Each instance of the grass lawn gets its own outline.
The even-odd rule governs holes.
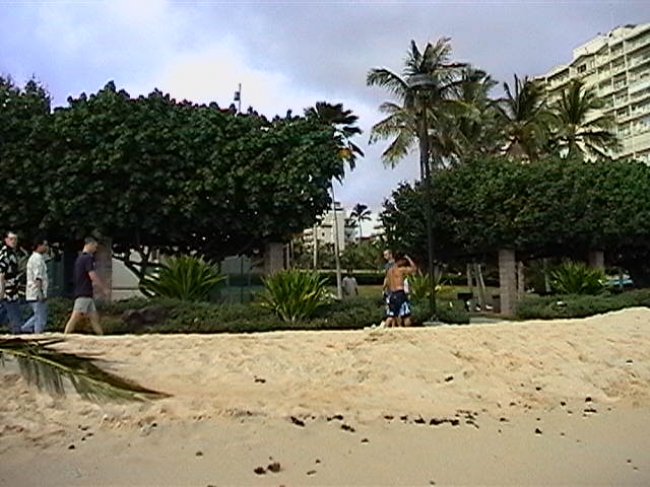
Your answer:
[[[440,299],[457,300],[457,293],[464,293],[468,292],[468,286],[443,286],[436,296]],[[382,293],[382,285],[363,285],[359,287],[359,296],[381,297]],[[499,292],[499,287],[486,287],[487,299],[490,303],[493,295]],[[336,295],[336,287],[331,287],[331,292]],[[474,289],[474,296],[477,297],[477,291]]]

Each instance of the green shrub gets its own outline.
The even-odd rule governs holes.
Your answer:
[[[470,324],[470,314],[465,310],[463,301],[453,300],[437,300],[436,303],[437,318],[440,322],[448,324]],[[412,320],[415,325],[419,325],[431,320],[431,316],[429,312],[429,302],[425,299],[414,299],[411,304],[412,314]]]
[[[315,315],[313,320],[306,324],[310,327],[317,329],[358,329],[379,324],[383,318],[385,313],[385,308],[382,300],[370,297],[363,297],[359,296],[338,301],[333,301],[319,310]]]
[[[432,287],[430,275],[419,272],[408,276],[409,294],[413,300],[426,299],[430,296]],[[438,293],[442,290],[443,280],[442,276],[438,276],[436,279],[435,284],[436,293]]]
[[[650,307],[650,290],[644,289],[615,293],[605,293],[595,296],[581,295],[533,296],[527,297],[518,303],[517,316],[522,319],[543,319],[576,318],[585,317],[637,306]]]
[[[259,296],[261,306],[274,312],[287,322],[295,322],[311,318],[319,308],[323,307],[329,302],[327,284],[327,280],[314,272],[295,270],[284,270],[276,273],[263,280],[265,289]]]
[[[551,286],[555,293],[567,295],[594,295],[599,293],[604,289],[606,278],[603,270],[590,267],[583,263],[577,262],[565,261],[556,268],[551,274]]]
[[[470,315],[466,310],[463,301],[454,300],[452,301],[438,301],[437,306],[438,320],[447,324],[470,324]]]
[[[153,274],[146,276],[141,282],[141,288],[157,297],[179,299],[185,301],[208,301],[211,293],[226,277],[220,273],[216,266],[207,262],[200,258],[188,255],[167,258],[162,267]]]

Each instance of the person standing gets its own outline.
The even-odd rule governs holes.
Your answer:
[[[417,271],[417,267],[408,255],[396,259],[395,265],[387,270],[384,286],[388,289],[389,295],[387,317],[385,327],[400,326],[410,326],[411,322],[410,318],[411,312],[407,295],[404,289],[404,281],[407,276],[413,274]]]
[[[5,234],[4,240],[4,244],[0,250],[0,300],[5,309],[12,334],[20,334],[23,322],[20,306],[19,285],[19,265],[16,250],[18,239],[17,234],[10,231]]]
[[[344,296],[348,297],[353,296],[357,296],[359,295],[357,279],[353,276],[352,271],[348,270],[346,275],[342,282]]]
[[[26,276],[26,292],[25,297],[33,312],[32,316],[28,319],[22,327],[22,331],[26,333],[42,333],[45,329],[48,318],[47,297],[49,280],[44,255],[48,250],[48,242],[43,238],[38,238],[34,241],[33,252],[27,261]]]
[[[99,289],[102,294],[108,294],[108,291],[98,276],[95,267],[95,260],[94,255],[97,250],[98,244],[97,240],[92,237],[87,237],[84,241],[83,251],[77,258],[74,265],[73,276],[73,294],[75,299],[72,313],[64,329],[64,334],[68,334],[73,332],[77,324],[84,318],[88,318],[95,333],[99,335],[103,334],[94,300],[93,284]]]

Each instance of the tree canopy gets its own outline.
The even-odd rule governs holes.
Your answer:
[[[554,255],[583,256],[591,249],[606,250],[611,259],[620,263],[629,262],[633,255],[650,251],[650,195],[647,190],[650,185],[650,168],[642,163],[605,161],[597,163],[586,163],[579,159],[548,157],[526,165],[515,163],[504,157],[493,157],[474,160],[456,168],[434,173],[432,212],[434,216],[435,250],[437,259],[469,258],[496,253],[499,249],[510,248],[530,257]],[[424,190],[421,186],[404,184],[395,191],[391,199],[385,202],[381,217],[389,242],[402,247],[413,255],[426,255],[425,208]]]
[[[67,105],[50,113],[47,93],[34,82],[19,90],[10,80],[0,80],[0,115],[2,123],[0,129],[0,163],[6,188],[0,194],[0,221],[27,236],[39,230],[60,241],[78,239],[93,231],[111,237],[116,249],[124,251],[151,249],[194,251],[215,259],[249,251],[269,240],[282,241],[309,225],[331,205],[330,180],[343,177],[345,161],[338,155],[338,141],[334,128],[307,117],[288,116],[269,120],[251,111],[242,115],[217,107],[178,101],[158,91],[136,99],[110,82],[95,94],[69,98]]]

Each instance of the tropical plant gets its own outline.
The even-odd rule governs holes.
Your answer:
[[[356,222],[358,228],[359,234],[359,240],[361,240],[363,236],[362,233],[362,221],[369,221],[370,219],[371,212],[367,205],[361,204],[359,203],[354,206],[350,214],[350,218]]]
[[[431,293],[431,289],[435,288],[436,293],[439,293],[443,288],[444,280],[441,276],[437,276],[434,283],[428,274],[424,274],[420,272],[408,276],[409,293],[412,298],[417,300],[420,299],[428,299]]]
[[[363,156],[363,151],[351,140],[355,135],[359,135],[363,132],[357,125],[358,118],[350,109],[344,109],[342,103],[332,104],[325,102],[317,102],[314,107],[306,108],[305,117],[309,120],[314,120],[321,124],[326,125],[334,129],[334,134],[338,157],[343,163],[340,173],[334,176],[340,183],[343,178],[346,163],[352,171],[355,167],[357,156]],[[337,277],[337,296],[342,299],[342,284],[339,248],[339,230],[337,208],[333,185],[330,181],[330,190],[332,194],[332,209],[334,221],[335,258]]]
[[[97,358],[58,351],[51,346],[64,341],[61,339],[27,340],[20,338],[0,339],[0,362],[4,363],[4,354],[15,357],[18,363],[21,373],[29,383],[56,396],[65,396],[65,379],[71,383],[77,393],[87,400],[136,401],[166,397],[168,395],[141,386],[136,383],[107,372],[101,369],[92,361]]]
[[[311,318],[319,308],[323,307],[330,301],[327,286],[327,279],[314,272],[294,270],[279,271],[263,280],[265,289],[259,296],[261,306],[271,310],[277,314],[286,322],[295,322]]]
[[[318,121],[320,123],[333,127],[335,131],[335,136],[338,148],[338,154],[349,166],[352,171],[355,167],[357,156],[364,156],[363,152],[357,145],[352,142],[352,138],[358,135],[362,134],[362,130],[357,126],[358,118],[351,110],[345,109],[341,103],[333,104],[324,101],[316,102],[314,107],[307,108],[304,113],[306,118]],[[336,178],[341,180],[342,174]]]
[[[568,295],[593,295],[597,294],[603,290],[607,280],[605,273],[602,269],[592,268],[581,262],[565,261],[556,268],[551,274],[551,284],[552,288],[556,293]]]
[[[175,257],[168,257],[160,268],[145,277],[140,284],[141,290],[147,295],[158,297],[177,299],[187,301],[207,301],[211,293],[226,277],[220,273],[218,267],[198,257],[189,255],[183,255]]]
[[[604,107],[604,103],[597,95],[593,88],[586,88],[582,81],[577,79],[572,81],[568,87],[562,91],[560,99],[552,107],[554,132],[552,136],[554,145],[561,155],[565,157],[577,156],[583,158],[611,158],[611,153],[617,150],[620,144],[613,130],[615,120],[609,115],[599,115],[599,111]]]
[[[459,91],[459,100],[465,104],[465,109],[456,114],[451,121],[452,132],[455,140],[454,151],[448,151],[446,155],[450,165],[455,165],[482,155],[498,153],[503,146],[504,140],[495,101],[489,97],[489,93],[497,84],[485,71],[469,66],[463,71]]]
[[[385,88],[397,100],[382,103],[378,109],[387,116],[371,128],[370,143],[388,139],[393,140],[381,156],[384,164],[389,167],[394,167],[418,145],[420,150],[420,171],[423,179],[431,166],[430,155],[439,158],[443,156],[443,148],[450,145],[445,135],[451,113],[456,112],[462,105],[458,100],[462,72],[466,65],[462,63],[451,62],[451,51],[450,38],[441,38],[434,44],[428,43],[422,52],[412,40],[404,65],[401,76],[386,68],[375,68],[370,70],[367,76],[367,85]]]
[[[524,160],[537,160],[548,143],[551,116],[547,107],[545,91],[541,82],[525,77],[521,79],[515,74],[513,88],[506,82],[503,86],[506,96],[500,100],[497,106],[500,120],[507,139],[503,151],[508,156],[519,161]]]

